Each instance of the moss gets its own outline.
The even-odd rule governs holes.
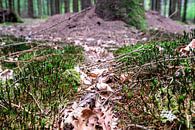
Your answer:
[[[99,0],[96,5],[96,12],[98,15],[100,17],[106,20],[121,20],[125,22],[130,25],[135,26],[136,28],[144,30],[146,28],[145,13],[144,7],[143,4],[143,0],[120,0],[122,1],[116,0],[111,0],[113,1],[107,0]]]
[[[142,1],[143,0],[124,0],[124,2],[127,7],[126,7],[128,11],[127,14],[128,15],[126,21],[129,24],[134,26],[139,29],[144,30],[146,29],[147,25],[145,19],[145,12],[144,7]]]

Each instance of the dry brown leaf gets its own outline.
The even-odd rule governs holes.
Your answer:
[[[96,87],[101,91],[113,92],[112,88],[107,84],[105,83],[97,83]]]
[[[82,111],[82,115],[81,116],[86,119],[87,119],[91,116],[95,114],[94,113],[91,109],[87,108],[83,110]]]
[[[185,47],[184,50],[189,51],[192,49],[195,49],[195,39],[193,39],[190,43],[190,44]]]
[[[121,74],[120,79],[120,83],[123,83],[129,80],[129,78],[127,74]]]

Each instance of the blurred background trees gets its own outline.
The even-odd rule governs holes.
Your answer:
[[[40,17],[45,17],[61,13],[74,12],[78,12],[84,9],[94,5],[99,0],[47,0],[0,0],[0,9],[8,9],[12,11],[15,11],[19,16],[24,17],[29,17],[33,18]],[[153,10],[158,12],[162,15],[169,17],[175,20],[180,20],[184,22],[189,21],[194,21],[195,23],[195,0],[140,0],[144,2],[144,6],[146,10]],[[111,3],[114,0],[110,0]],[[128,1],[131,2],[131,0]]]

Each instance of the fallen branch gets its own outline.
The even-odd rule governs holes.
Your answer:
[[[133,124],[129,124],[131,125],[128,125],[126,129],[128,130],[130,126],[131,127],[134,127],[139,128],[145,130],[150,130],[146,127],[141,125]]]

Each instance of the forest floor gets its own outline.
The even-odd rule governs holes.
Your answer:
[[[112,51],[124,45],[130,45],[135,44],[138,42],[145,42],[157,37],[160,32],[171,34],[170,37],[175,33],[180,34],[184,31],[189,31],[193,26],[182,24],[161,16],[155,12],[147,12],[146,16],[150,31],[143,32],[132,27],[127,26],[123,21],[105,21],[95,15],[94,8],[88,9],[79,13],[72,14],[56,15],[51,17],[47,20],[26,20],[23,24],[7,25],[1,25],[0,30],[1,34],[10,34],[18,37],[22,36],[31,41],[34,40],[38,40],[43,41],[43,40],[56,42],[71,43],[75,45],[79,45],[83,47],[85,51],[85,64],[77,68],[77,70],[81,75],[84,87],[81,92],[83,95],[78,98],[75,102],[66,108],[62,108],[58,121],[54,127],[60,127],[66,129],[71,129],[73,126],[79,130],[83,129],[91,129],[93,123],[96,123],[106,130],[113,129],[119,129],[117,125],[119,121],[119,115],[113,111],[114,103],[124,98],[120,94],[122,90],[121,83],[125,82],[127,76],[121,75],[117,80],[113,68],[113,59],[115,58]],[[138,125],[130,125],[129,128],[134,127],[142,129],[146,129],[146,127]],[[88,123],[85,119],[90,119]],[[75,115],[79,118],[74,119]],[[93,111],[90,109],[93,108]]]
[[[128,45],[135,44],[138,42],[143,42],[151,40],[158,35],[162,33],[173,34],[181,34],[185,31],[189,32],[195,25],[187,25],[177,22],[165,17],[161,16],[158,12],[150,11],[146,12],[146,18],[148,25],[147,31],[140,31],[133,27],[128,26],[128,25],[121,21],[105,21],[97,16],[95,12],[95,8],[90,8],[78,13],[69,13],[61,15],[55,15],[47,19],[49,20],[41,19],[24,19],[24,23],[17,24],[3,25],[5,24],[0,25],[0,34],[8,34],[13,35],[19,37],[24,37],[31,40],[45,40],[49,41],[58,42],[72,43],[76,45],[89,46],[104,48],[107,50],[115,50],[120,47],[124,45]]]
[[[68,13],[61,15],[55,15],[51,17],[47,20],[38,20],[40,19],[30,20],[31,19],[24,20],[24,23],[20,24],[15,24],[7,26],[0,25],[0,29],[1,33],[6,34],[12,34],[17,36],[21,36],[30,37],[37,40],[42,40],[61,41],[69,43],[96,45],[103,45],[107,46],[110,44],[115,46],[119,46],[137,43],[137,42],[151,39],[150,38],[150,34],[147,32],[143,32],[134,28],[129,26],[121,21],[105,21],[97,16],[94,8],[90,8],[78,13]],[[148,24],[147,30],[158,30],[163,31],[167,33],[183,33],[183,31],[190,31],[195,25],[190,25],[184,24],[174,21],[169,18],[164,17],[153,11],[148,11],[146,14],[146,20]]]

